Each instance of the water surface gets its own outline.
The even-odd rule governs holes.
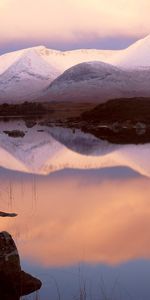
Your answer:
[[[149,196],[150,192],[150,165],[149,161],[150,147],[149,143],[137,145],[132,144],[128,145],[114,144],[99,139],[91,134],[87,134],[78,129],[65,128],[58,126],[45,126],[35,125],[30,127],[23,121],[0,122],[0,203],[1,211],[12,211],[17,213],[18,217],[14,219],[1,219],[0,230],[6,230],[11,233],[15,240],[19,251],[24,269],[41,279],[44,284],[39,292],[40,299],[62,299],[66,300],[75,299],[131,299],[135,300],[142,299],[147,300],[150,295],[150,244],[149,240],[150,220]],[[25,136],[15,136],[9,133],[19,129]],[[34,295],[30,295],[28,299],[34,299]]]

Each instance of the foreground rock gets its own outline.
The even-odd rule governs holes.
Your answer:
[[[35,278],[21,270],[20,260],[18,251],[14,242],[10,234],[6,232],[1,232],[0,235],[0,299],[7,300],[19,300],[21,296],[27,295],[31,293],[40,289],[42,284],[41,281],[36,278]]]

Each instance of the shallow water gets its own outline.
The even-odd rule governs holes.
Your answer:
[[[16,212],[19,216],[14,219],[1,219],[0,230],[6,230],[11,233],[16,242],[20,254],[22,266],[24,270],[41,279],[43,285],[39,293],[39,298],[43,300],[52,299],[68,300],[73,299],[109,299],[120,300],[131,299],[135,300],[142,299],[147,300],[150,296],[149,280],[150,276],[150,244],[149,240],[150,220],[149,196],[150,192],[150,165],[149,160],[150,144],[132,145],[111,144],[97,138],[90,134],[86,134],[79,130],[54,126],[41,126],[36,124],[31,128],[27,127],[24,121],[0,122],[0,162],[1,166],[0,175],[0,211]],[[8,131],[19,130],[25,133],[24,137],[15,137],[9,136]],[[36,295],[30,295],[27,299],[36,299]]]

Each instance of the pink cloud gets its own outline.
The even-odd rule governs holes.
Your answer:
[[[116,0],[112,1],[106,0],[81,0],[83,1],[59,0],[55,1],[51,0],[24,0],[20,1],[16,0],[1,0],[0,7],[0,18],[1,22],[0,31],[1,40],[10,41],[8,40],[18,39],[22,40],[27,39],[35,39],[45,38],[54,40],[71,41],[78,39],[82,40],[83,36],[94,35],[98,37],[102,37],[110,35],[130,35],[139,36],[148,34],[150,30],[150,21],[149,16],[150,4],[149,0],[121,0]]]

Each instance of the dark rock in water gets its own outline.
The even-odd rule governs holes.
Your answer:
[[[22,131],[18,130],[13,130],[11,131],[4,131],[4,133],[11,137],[16,138],[22,137],[22,139],[25,135],[26,134]]]
[[[15,213],[8,213],[0,211],[0,217],[16,217],[18,215]]]
[[[10,273],[17,273],[21,271],[20,260],[18,251],[14,242],[10,234],[4,231],[0,233],[0,276],[3,272],[3,274],[7,275]]]
[[[18,251],[14,242],[10,234],[6,232],[1,232],[0,235],[0,299],[7,300],[19,300],[21,296],[27,295],[31,293],[40,289],[42,284],[40,280],[36,278],[35,278],[21,270],[20,260]]]
[[[22,270],[20,275],[21,287],[21,295],[27,295],[35,291],[40,289],[42,284],[41,285],[41,281],[38,279],[23,271]]]

